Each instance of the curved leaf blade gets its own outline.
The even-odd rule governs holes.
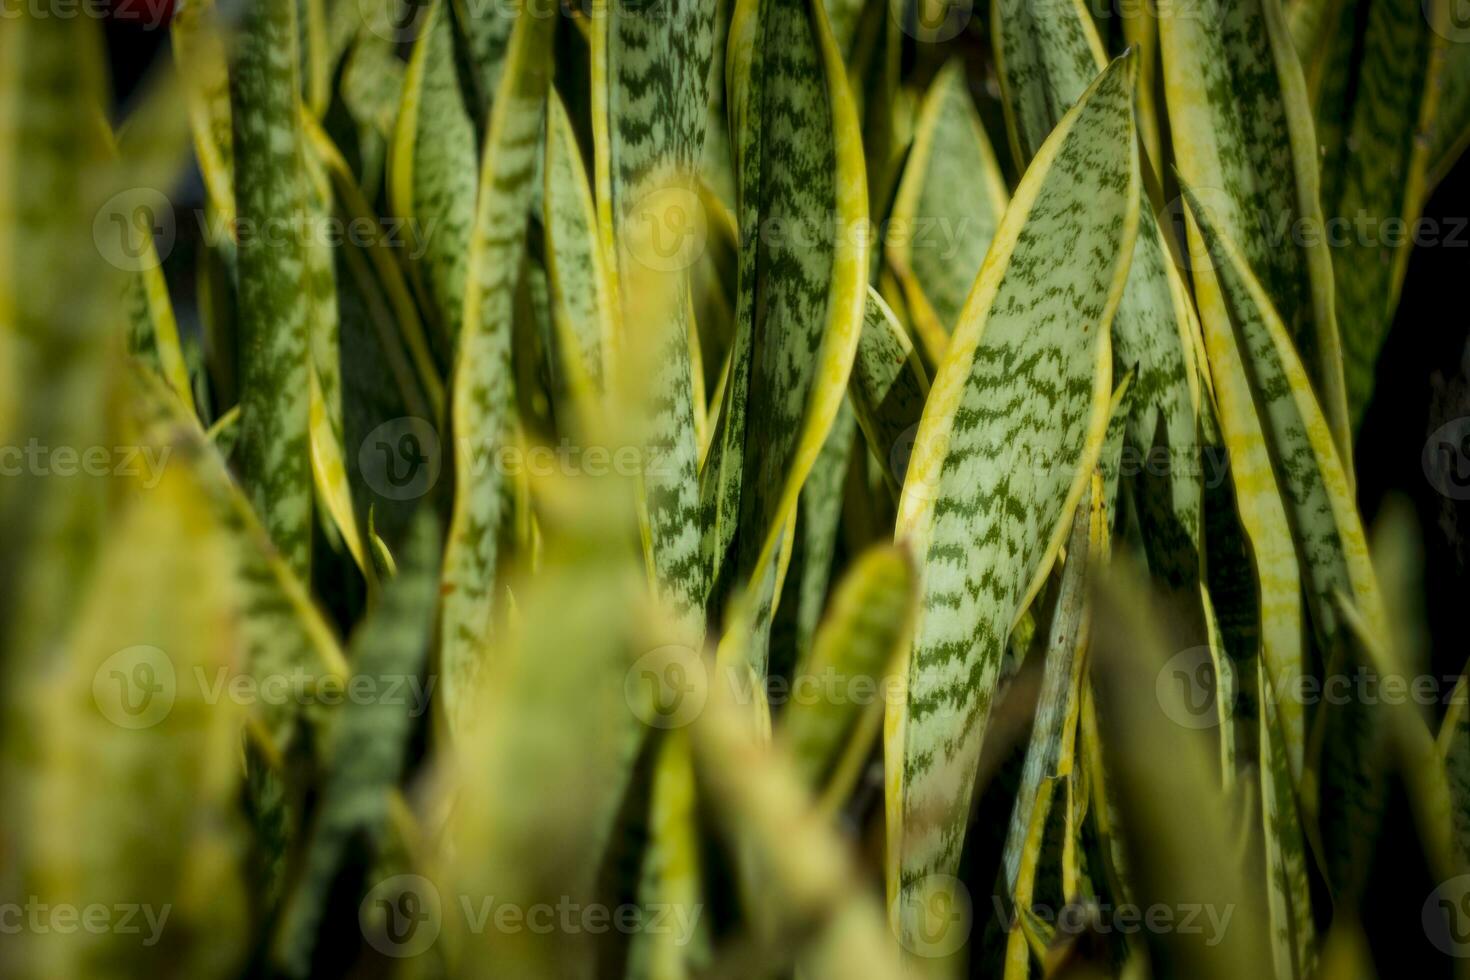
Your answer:
[[[1176,164],[1183,180],[1220,210],[1221,230],[1239,245],[1250,269],[1256,271],[1308,366],[1341,454],[1350,470],[1351,444],[1332,280],[1332,259],[1319,232],[1323,227],[1316,139],[1301,67],[1278,0],[1212,0],[1202,9],[1159,11],[1165,87]],[[1196,261],[1193,270],[1202,320],[1222,316],[1208,262]],[[1191,252],[1197,258],[1209,252],[1198,247]]]
[[[486,138],[476,216],[469,244],[463,318],[456,355],[451,406],[455,479],[455,493],[442,573],[441,690],[451,731],[462,731],[476,702],[475,682],[486,654],[494,611],[498,534],[504,511],[502,475],[488,461],[512,436],[511,326],[548,83],[552,19],[522,13],[515,23]]]
[[[1014,196],[941,366],[924,412],[899,509],[897,537],[910,542],[921,562],[922,598],[914,645],[902,669],[907,696],[888,711],[886,729],[889,894],[893,924],[901,937],[914,936],[923,912],[917,905],[933,875],[953,875],[962,844],[978,752],[1007,636],[1047,572],[1102,446],[1111,389],[1107,332],[1124,286],[1137,228],[1139,176],[1132,111],[1133,61],[1124,57],[1110,66],[1066,116],[1036,158]],[[1064,253],[1053,246],[1058,239],[1076,244]]]
[[[888,259],[903,286],[916,331],[931,362],[938,364],[1009,200],[1008,190],[968,89],[963,62],[954,59],[938,73],[921,105],[912,145],[889,220]]]

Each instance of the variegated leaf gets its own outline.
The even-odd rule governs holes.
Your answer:
[[[709,568],[699,549],[699,451],[691,374],[688,271],[705,241],[704,211],[695,189],[703,156],[714,33],[714,4],[640,8],[614,3],[598,8],[593,18],[592,71],[596,195],[604,259],[610,274],[614,335],[608,355],[615,388],[634,407],[644,451],[641,504],[650,571],[662,595],[685,621],[693,641],[701,635]]]
[[[438,527],[431,513],[424,510],[413,525],[402,560],[402,572],[384,587],[380,604],[371,611],[355,633],[349,652],[354,676],[346,682],[370,693],[367,698],[351,698],[334,717],[323,752],[325,767],[319,792],[321,797],[304,862],[304,871],[286,908],[276,939],[276,954],[282,967],[293,975],[307,975],[329,892],[353,835],[361,833],[376,841],[387,833],[389,799],[399,779],[413,726],[426,709],[429,692],[422,680],[437,599]]]
[[[929,391],[929,381],[911,341],[886,302],[870,286],[865,307],[863,327],[849,385],[852,403],[869,449],[883,464],[883,475],[896,496],[902,484],[913,440]]]
[[[229,537],[242,646],[242,663],[231,665],[262,685],[300,676],[341,681],[347,674],[346,660],[328,622],[314,604],[305,585],[272,546],[271,540],[240,486],[233,479],[216,447],[208,440],[193,417],[186,416],[150,375],[133,378],[131,403],[136,414],[137,439],[151,466],[178,465],[190,470],[215,519]],[[261,699],[254,722],[273,752],[281,756],[297,748],[302,720],[319,729],[327,717],[319,703],[302,704],[292,700]]]
[[[1093,808],[1127,844],[1127,901],[1146,907],[1152,904],[1202,903],[1200,931],[1164,930],[1148,938],[1147,953],[1152,973],[1222,980],[1262,971],[1271,961],[1268,920],[1260,884],[1259,845],[1250,845],[1244,855],[1231,816],[1244,802],[1239,792],[1221,791],[1209,732],[1180,726],[1176,719],[1189,716],[1190,708],[1177,690],[1157,683],[1161,671],[1168,668],[1171,652],[1191,638],[1168,630],[1174,621],[1166,609],[1149,601],[1125,565],[1093,578],[1093,624],[1089,658],[1096,704],[1094,737],[1099,738],[1108,798],[1117,802],[1116,824],[1106,805]],[[1177,819],[1180,805],[1189,807],[1189,820]]]
[[[131,207],[136,198],[112,184],[115,172],[98,120],[105,108],[105,57],[100,30],[94,20],[39,16],[30,8],[8,18],[0,35],[0,443],[16,451],[28,444],[86,452],[114,445],[115,425],[107,406],[119,376],[112,367],[124,361],[123,271],[141,243]],[[49,476],[50,467],[26,466],[0,482],[0,542],[8,559],[0,573],[0,620],[4,623],[5,659],[17,678],[31,674],[26,665],[45,665],[73,618],[77,588],[86,580],[104,531],[108,480],[85,467],[66,479]],[[6,692],[6,705],[15,712],[5,732],[29,732],[22,693]],[[8,784],[4,796],[22,791]]]
[[[1045,823],[1055,782],[1069,773],[1080,706],[1090,611],[1086,605],[1089,562],[1098,568],[1107,557],[1104,551],[1106,529],[1102,479],[1098,477],[1075,511],[1055,606],[1047,636],[1044,676],[1002,860],[1006,888],[1020,906],[1029,903],[1029,896],[1016,893],[1024,865],[1034,868],[1040,853],[1031,846],[1034,825]]]
[[[223,29],[213,0],[192,0],[179,6],[171,21],[171,43],[180,78],[185,88],[196,156],[210,203],[224,227],[231,227],[235,214],[234,160],[230,86]]]
[[[306,244],[306,285],[309,314],[310,383],[309,438],[312,477],[317,498],[362,574],[371,582],[374,574],[352,505],[344,444],[342,361],[338,291],[333,247],[321,230],[327,228],[334,212],[332,191],[323,164],[310,145],[303,145],[301,154],[305,187]]]
[[[801,493],[792,535],[790,564],[783,578],[783,591],[772,626],[772,654],[783,674],[787,666],[804,661],[810,653],[813,637],[824,608],[838,548],[847,472],[853,459],[857,426],[850,400],[845,400]]]
[[[131,326],[128,337],[128,349],[160,376],[185,406],[192,410],[194,406],[193,395],[175,316],[155,243],[150,235],[141,235],[143,251],[137,272],[127,278],[126,300]]]
[[[545,261],[550,297],[552,332],[550,339],[549,364],[557,413],[567,412],[567,419],[557,419],[561,430],[585,433],[598,415],[606,352],[613,342],[612,299],[598,233],[596,209],[574,129],[558,94],[551,93],[546,133],[542,223],[545,237]]]
[[[868,261],[867,190],[856,115],[840,57],[818,0],[743,0],[735,7],[728,72],[735,138],[741,237],[736,332],[720,427],[701,476],[707,554],[718,572],[734,547],[734,582],[759,587],[804,483],[838,412],[860,338]]]
[[[26,825],[35,842],[7,860],[41,902],[53,907],[134,907],[138,929],[43,929],[7,939],[8,965],[39,974],[84,976],[116,971],[158,973],[182,968],[194,975],[218,975],[243,970],[250,916],[242,873],[247,837],[238,807],[241,782],[238,748],[244,708],[233,696],[211,696],[209,684],[238,666],[240,649],[229,541],[191,472],[179,465],[164,471],[155,487],[132,479],[86,599],[78,605],[74,632],[46,683],[36,687],[35,720],[47,733],[35,756],[36,801]],[[146,792],[145,809],[131,801]]]
[[[915,331],[930,363],[939,363],[1010,196],[969,91],[963,62],[954,59],[935,77],[921,107],[913,141],[888,224],[887,257],[904,288]]]
[[[1229,475],[1246,548],[1246,563],[1234,566],[1235,573],[1229,580],[1233,591],[1245,587],[1241,574],[1250,571],[1256,594],[1249,603],[1232,592],[1223,596],[1228,616],[1235,608],[1249,605],[1256,619],[1247,626],[1255,638],[1251,654],[1260,651],[1272,692],[1296,690],[1306,669],[1301,602],[1301,571],[1288,520],[1288,503],[1272,463],[1266,435],[1269,423],[1261,417],[1246,364],[1248,355],[1227,317],[1204,318],[1204,336],[1218,409],[1218,423],[1229,462]],[[1299,779],[1302,770],[1306,728],[1303,705],[1292,696],[1280,700],[1280,725],[1292,774]],[[1219,549],[1218,562],[1223,569],[1228,549]],[[1235,625],[1226,621],[1227,644]]]
[[[1424,5],[1374,1],[1369,3],[1361,53],[1349,83],[1356,98],[1339,108],[1341,141],[1323,161],[1322,198],[1333,262],[1347,401],[1352,425],[1358,425],[1371,395],[1377,357],[1390,327],[1413,244],[1421,238],[1416,226],[1427,194],[1426,175],[1447,40],[1429,20],[1439,17],[1441,30],[1448,22],[1447,0],[1425,0]],[[1324,104],[1318,117],[1331,110]]]
[[[1463,43],[1462,35],[1455,33],[1456,43],[1449,44],[1444,51],[1444,64],[1440,74],[1438,97],[1439,103],[1430,136],[1429,169],[1426,179],[1426,193],[1440,183],[1459,159],[1470,142],[1470,44]]]
[[[1206,327],[1212,370],[1238,494],[1255,479],[1268,488],[1273,510],[1284,511],[1267,532],[1273,539],[1289,526],[1312,618],[1322,642],[1330,646],[1339,629],[1332,595],[1339,590],[1353,597],[1376,634],[1385,630],[1384,615],[1357,508],[1326,422],[1296,351],[1262,284],[1253,276],[1240,252],[1192,190],[1185,189],[1192,222],[1209,250],[1229,334],[1210,321]],[[1293,564],[1289,555],[1274,556],[1279,544],[1252,533],[1263,593],[1270,593],[1295,605],[1295,583],[1267,590],[1266,576]],[[1293,690],[1299,668],[1289,669],[1285,659],[1273,663],[1269,640],[1266,652],[1277,694]],[[1231,430],[1247,414],[1257,417],[1256,427]],[[1297,724],[1283,711],[1289,747]],[[1263,607],[1263,623],[1273,622],[1272,610]]]
[[[498,96],[502,73],[508,61],[512,34],[517,8],[485,3],[481,0],[447,0],[446,15],[452,9],[457,34],[463,38],[473,78],[473,92],[467,103],[472,117],[482,126],[490,116],[494,101]],[[532,16],[548,17],[553,11],[549,8],[534,8]]]
[[[1125,439],[1130,451],[1146,462],[1148,468],[1133,484],[1149,562],[1155,575],[1178,588],[1197,589],[1201,560],[1201,483],[1197,418],[1200,394],[1193,339],[1196,329],[1187,292],[1151,205],[1144,205],[1127,287],[1112,325],[1114,374],[1135,370]],[[1104,65],[1103,48],[1086,6],[1079,1],[1041,8],[1025,0],[1003,0],[992,7],[992,20],[1008,122],[1019,165],[1027,163],[1060,117]]]
[[[883,697],[861,698],[858,691],[885,691],[893,662],[908,637],[913,612],[916,578],[911,559],[897,546],[881,546],[860,557],[837,588],[823,622],[816,634],[810,657],[798,664],[792,680],[793,698],[779,725],[780,740],[788,746],[794,767],[812,793],[820,795],[829,811],[839,805],[850,791],[878,733],[883,709]]]
[[[586,907],[602,901],[597,880],[621,806],[625,804],[646,719],[656,718],[641,671],[679,632],[649,621],[645,581],[632,540],[632,488],[597,485],[559,487],[565,509],[549,532],[541,573],[516,586],[519,615],[497,637],[485,671],[489,681],[475,689],[446,786],[455,802],[445,832],[451,846],[436,875],[441,895],[467,895],[474,910],[507,901],[528,909],[539,902],[569,902]],[[520,976],[592,976],[597,937],[587,931],[474,929],[472,917],[444,915],[454,974],[505,973]],[[699,915],[697,898],[665,908],[673,922],[659,937],[688,936]],[[516,71],[515,43],[502,80],[508,83]],[[495,112],[510,104],[503,88]],[[542,788],[534,794],[517,790],[534,784]]]
[[[1249,268],[1256,272],[1306,363],[1346,467],[1351,472],[1351,447],[1330,259],[1324,238],[1314,128],[1302,70],[1278,0],[1210,0],[1159,13],[1165,89],[1175,161],[1182,178],[1220,212],[1220,229],[1239,245]],[[1194,279],[1202,320],[1219,319],[1223,314],[1206,251],[1191,236]]]
[[[442,577],[441,686],[451,729],[462,730],[476,702],[475,679],[486,655],[493,614],[498,532],[503,515],[503,481],[491,460],[512,433],[510,335],[517,277],[524,252],[527,214],[547,91],[552,19],[522,14],[515,23],[486,138],[476,217],[469,244],[463,318],[456,355],[451,400],[455,493]]]
[[[291,0],[264,0],[249,7],[241,32],[233,85],[233,108],[236,204],[239,226],[240,435],[236,456],[247,492],[275,544],[300,578],[309,579],[313,509],[309,439],[311,374],[310,325],[313,312],[306,188],[297,118],[297,47],[295,7]]]
[[[1008,634],[1048,572],[1101,448],[1111,390],[1109,326],[1125,283],[1137,228],[1139,177],[1132,109],[1133,64],[1126,57],[1112,64],[1068,113],[1037,155],[1012,199],[937,376],[922,418],[900,504],[897,537],[910,542],[921,568],[921,604],[914,645],[902,670],[907,695],[888,710],[886,729],[888,880],[891,918],[901,937],[913,937],[924,924],[924,897],[935,882],[954,874],[964,837],[976,762]]]
[[[880,914],[856,876],[845,845],[816,814],[812,798],[783,751],[752,736],[742,696],[725,682],[710,685],[708,703],[690,728],[696,762],[730,845],[745,853],[756,876],[767,886],[757,900],[763,903],[762,920],[770,925],[756,937],[762,949],[774,952],[801,949],[802,974],[862,978],[898,977],[901,971]],[[744,973],[732,962],[733,972]]]
[[[455,71],[454,40],[447,0],[437,0],[425,12],[405,75],[389,162],[388,195],[393,213],[409,221],[420,257],[413,267],[424,301],[437,325],[441,359],[447,360],[463,323],[467,260],[476,213],[477,178],[475,130]]]
[[[1257,684],[1260,759],[1259,770],[1266,861],[1264,870],[1271,929],[1271,945],[1276,976],[1285,980],[1303,980],[1314,975],[1318,956],[1308,873],[1308,857],[1303,822],[1294,787],[1294,778],[1276,704],[1277,696],[1267,688],[1270,682],[1264,672],[1256,672]]]

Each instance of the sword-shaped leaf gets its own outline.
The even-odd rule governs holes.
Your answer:
[[[464,320],[465,277],[477,195],[476,135],[456,73],[453,33],[446,0],[438,0],[425,11],[405,76],[389,163],[388,197],[393,213],[411,224],[420,258],[413,267],[426,304],[438,326],[437,337],[446,349],[439,352],[446,360]]]
[[[1134,373],[1130,371],[1116,380],[1116,384],[1109,407],[1109,420],[1098,465],[1103,477],[1102,501],[1110,522],[1115,519],[1118,486],[1123,464],[1122,456],[1125,431],[1131,415],[1131,409]]]
[[[231,227],[235,216],[234,164],[230,85],[224,33],[213,0],[192,1],[178,6],[171,21],[171,43],[181,82],[184,86],[196,156],[209,201],[224,227]]]
[[[128,350],[166,381],[175,396],[192,411],[194,400],[177,324],[157,249],[151,234],[155,218],[146,206],[135,211],[128,234],[136,233],[142,248],[137,260],[137,268],[127,279],[125,296],[131,328],[128,335]]]
[[[804,661],[810,654],[813,637],[826,602],[838,545],[848,467],[852,462],[857,425],[850,401],[845,401],[803,488],[793,528],[790,564],[783,578],[783,593],[776,609],[771,649],[779,670],[784,674],[789,666]]]
[[[233,91],[236,208],[239,222],[239,267],[240,431],[236,455],[245,487],[273,541],[299,577],[309,580],[313,510],[309,436],[310,429],[312,272],[309,268],[306,185],[297,117],[297,23],[293,0],[263,0],[248,7],[240,33]]]
[[[1362,49],[1350,90],[1357,96],[1344,110],[1342,151],[1323,162],[1323,206],[1332,252],[1347,399],[1351,422],[1357,427],[1371,395],[1377,358],[1390,326],[1411,251],[1419,236],[1416,227],[1426,195],[1426,172],[1447,42],[1429,21],[1433,17],[1447,18],[1445,0],[1427,0],[1422,6],[1376,0],[1369,5]]]
[[[325,769],[319,789],[321,797],[305,858],[303,876],[285,910],[276,940],[279,963],[294,976],[307,974],[330,889],[353,835],[361,833],[373,840],[384,834],[390,797],[399,780],[414,722],[427,705],[422,679],[437,599],[438,528],[431,512],[423,510],[414,523],[401,562],[401,573],[384,587],[380,601],[357,629],[350,648],[353,676],[346,683],[369,693],[365,698],[351,697],[334,716],[324,751]]]
[[[516,589],[518,616],[495,638],[495,654],[484,667],[490,682],[476,688],[450,775],[455,805],[445,833],[452,846],[439,876],[446,933],[460,959],[456,975],[591,976],[598,937],[586,931],[473,929],[474,920],[446,904],[450,896],[468,895],[475,913],[503,902],[528,907],[560,900],[588,907],[599,901],[597,874],[606,858],[619,809],[629,792],[633,766],[652,708],[639,700],[642,667],[677,634],[649,621],[644,575],[631,540],[632,488],[591,485],[561,490],[567,509],[548,515],[546,554],[540,572]],[[674,926],[687,926],[699,906],[666,908]],[[515,55],[511,53],[503,80],[514,77]],[[499,113],[508,102],[502,88],[494,110]],[[554,500],[557,487],[546,487],[546,501]],[[672,930],[652,930],[666,939]]]
[[[376,199],[381,188],[384,171],[397,128],[397,114],[402,101],[403,84],[407,69],[406,63],[397,57],[397,44],[393,41],[370,33],[364,29],[356,39],[342,63],[339,86],[340,101],[345,113],[328,114],[328,123],[341,133],[340,137],[354,146],[354,172],[368,195]]]
[[[886,302],[870,287],[868,291],[863,327],[849,385],[852,403],[869,449],[884,464],[883,473],[895,496],[902,484],[914,435],[929,393],[929,382],[913,345]]]
[[[786,957],[799,948],[802,975],[878,978],[901,976],[890,938],[884,931],[881,914],[856,875],[844,843],[819,816],[803,780],[780,749],[753,736],[743,696],[722,679],[710,685],[708,703],[690,728],[702,785],[707,785],[729,847],[744,853],[762,886],[760,918],[767,928],[757,931],[758,952]],[[749,971],[733,969],[735,976]]]
[[[1055,788],[1070,772],[1080,709],[1090,612],[1086,605],[1088,567],[1100,568],[1105,560],[1105,513],[1101,476],[1092,481],[1091,492],[1076,509],[1047,641],[1043,681],[1002,859],[1005,887],[1023,909],[1031,897],[1016,892],[1024,870],[1033,870],[1040,857],[1039,840],[1033,829],[1046,821]]]
[[[1341,455],[1350,471],[1351,445],[1332,280],[1332,260],[1325,241],[1319,191],[1318,150],[1301,67],[1278,0],[1212,0],[1159,12],[1166,98],[1175,160],[1182,179],[1219,209],[1221,230],[1239,246],[1250,269],[1255,270],[1308,367]],[[1224,315],[1205,250],[1194,247],[1194,278],[1202,320]]]
[[[638,420],[645,456],[641,505],[651,575],[668,603],[685,619],[693,639],[701,635],[708,569],[699,547],[699,445],[691,379],[689,270],[704,245],[705,213],[695,190],[704,150],[714,38],[714,4],[673,5],[642,10],[613,2],[594,17],[592,46],[593,122],[596,193],[603,251],[610,275],[614,333],[610,356],[616,390],[629,396]]]
[[[825,7],[831,27],[833,37],[840,51],[846,53],[850,47],[865,5],[864,0],[825,0]]]
[[[309,306],[310,386],[309,433],[312,476],[317,497],[358,567],[370,583],[375,578],[352,504],[344,445],[344,420],[341,334],[334,248],[319,230],[327,228],[334,213],[332,191],[321,160],[312,145],[303,145],[302,154],[309,235],[306,244],[306,274]],[[303,111],[303,128],[311,116]]]
[[[901,938],[915,936],[933,883],[955,873],[967,823],[975,766],[1008,634],[1046,576],[1101,449],[1111,388],[1109,326],[1122,293],[1137,230],[1139,176],[1132,111],[1132,61],[1126,57],[1112,64],[1066,115],[1033,161],[1012,200],[940,367],[920,424],[899,510],[897,537],[910,542],[921,568],[921,603],[915,642],[902,669],[907,696],[889,707],[886,724],[889,912]]]
[[[612,342],[613,325],[610,292],[598,233],[596,209],[574,129],[558,94],[551,92],[546,134],[542,224],[545,238],[545,257],[553,329],[550,341],[549,364],[557,413],[568,412],[568,418],[557,418],[562,431],[584,432],[597,417],[606,351]]]
[[[503,480],[490,459],[512,434],[511,326],[517,280],[524,252],[527,217],[548,84],[552,19],[528,14],[520,4],[486,137],[476,218],[469,244],[463,318],[455,361],[451,407],[456,486],[443,571],[441,688],[451,729],[461,731],[476,703],[475,680],[487,651],[493,613],[498,534],[503,516]]]
[[[1316,937],[1310,891],[1306,838],[1287,746],[1280,725],[1280,712],[1264,671],[1256,671],[1257,683],[1260,758],[1259,771],[1265,847],[1265,882],[1271,929],[1271,945],[1276,977],[1302,980],[1313,975],[1317,958]]]
[[[888,224],[887,256],[902,285],[917,334],[931,363],[939,363],[1009,199],[1008,190],[970,94],[962,61],[953,59],[936,77],[921,107],[913,141]]]
[[[1144,204],[1127,286],[1112,325],[1114,375],[1135,369],[1125,439],[1130,450],[1148,463],[1148,471],[1133,483],[1150,566],[1156,576],[1177,587],[1197,588],[1201,558],[1201,489],[1197,419],[1200,396],[1193,342],[1195,328],[1185,287],[1151,205]],[[1002,0],[992,7],[992,21],[1007,119],[1019,165],[1025,166],[1060,117],[1104,66],[1103,47],[1086,6],[1080,1],[1042,8],[1024,0]]]
[[[0,38],[0,366],[0,444],[13,448],[31,444],[81,453],[115,445],[108,398],[117,378],[111,367],[123,359],[123,320],[117,307],[125,282],[119,268],[139,239],[126,193],[110,198],[115,173],[98,120],[106,107],[105,54],[95,21],[41,16],[28,9],[8,18]],[[108,480],[87,466],[65,479],[50,474],[50,467],[28,465],[0,481],[0,542],[8,559],[0,573],[0,609],[6,659],[17,678],[27,676],[26,664],[44,665],[73,618],[78,585],[85,582],[105,527]],[[7,722],[7,731],[32,732],[30,723]],[[7,705],[24,707],[24,698],[7,695]]]
[[[1339,630],[1333,595],[1337,590],[1351,596],[1376,634],[1383,635],[1385,619],[1360,518],[1330,432],[1299,357],[1264,288],[1246,265],[1243,256],[1191,189],[1185,190],[1190,216],[1209,251],[1229,334],[1218,330],[1218,321],[1206,325],[1212,367],[1229,449],[1249,457],[1242,440],[1249,438],[1258,457],[1269,457],[1270,473],[1260,473],[1260,480],[1282,488],[1278,503],[1290,516],[1291,535],[1302,571],[1309,610],[1322,643],[1330,647]],[[1227,400],[1238,401],[1242,413],[1248,408],[1257,416],[1258,433],[1233,441],[1225,407]],[[1260,575],[1266,576],[1268,567],[1291,565],[1287,558],[1267,560],[1261,553],[1265,543],[1252,535]],[[1291,677],[1274,673],[1278,696],[1295,689],[1279,685],[1294,682]],[[1237,491],[1253,477],[1237,475]],[[1232,455],[1232,469],[1242,465]]]
[[[1470,873],[1470,856],[1458,848],[1455,833],[1455,795],[1439,751],[1418,706],[1410,700],[1386,698],[1380,704],[1372,706],[1373,724],[1385,731],[1399,776],[1403,779],[1420,847],[1431,872],[1441,881]],[[1351,662],[1380,678],[1409,676],[1397,645],[1386,645],[1368,619],[1346,594],[1338,591],[1334,597],[1351,653]]]
[[[301,119],[309,149],[329,174],[336,198],[338,218],[355,228],[371,227],[366,243],[354,238],[338,249],[339,260],[345,254],[347,265],[369,267],[383,292],[384,313],[379,318],[379,338],[385,352],[393,359],[400,394],[420,416],[438,418],[444,398],[443,382],[430,349],[430,343],[395,250],[403,241],[394,242],[387,233],[377,231],[378,219],[362,188],[358,185],[346,160],[331,139],[309,115],[303,113]]]
[[[467,103],[472,117],[481,125],[487,120],[498,93],[502,74],[507,62],[511,36],[515,18],[506,14],[512,9],[496,4],[487,5],[479,0],[449,0],[445,13],[452,7],[457,34],[463,37],[473,82],[473,96]],[[548,17],[548,10],[536,9],[531,12],[531,16]]]
[[[1172,652],[1192,638],[1169,630],[1172,622],[1166,610],[1146,601],[1141,587],[1128,579],[1126,564],[1093,578],[1094,614],[1090,652],[1097,730],[1106,767],[1107,791],[1118,805],[1118,829],[1128,847],[1127,900],[1148,908],[1149,903],[1203,903],[1201,918],[1210,924],[1193,934],[1174,929],[1150,938],[1147,952],[1153,962],[1152,973],[1224,980],[1259,970],[1270,961],[1268,923],[1259,888],[1260,868],[1244,860],[1230,816],[1243,802],[1238,794],[1221,790],[1209,733],[1180,727],[1174,719],[1191,710],[1172,688],[1157,684]],[[1178,820],[1179,806],[1188,806],[1189,820]],[[1104,817],[1106,800],[1096,800],[1098,817]]]
[[[902,644],[908,642],[915,597],[915,574],[911,560],[898,546],[875,547],[859,558],[838,587],[824,621],[816,633],[810,657],[797,667],[792,684],[793,698],[778,727],[780,738],[788,747],[794,768],[810,791],[822,797],[828,811],[840,805],[852,788],[882,723],[883,697],[892,664]],[[875,692],[865,700],[861,691]]]
[[[1454,802],[1453,823],[1456,844],[1461,853],[1470,854],[1470,719],[1465,706],[1470,699],[1470,682],[1463,673],[1454,689],[1450,709],[1446,713],[1438,738],[1438,749],[1444,758]]]
[[[736,582],[755,586],[763,579],[805,480],[839,411],[862,329],[868,265],[867,190],[857,119],[841,58],[819,0],[742,0],[734,14],[728,74],[735,137],[741,237],[736,332],[721,424],[701,478],[709,555],[718,571],[733,541]]]
[[[238,807],[240,787],[239,738],[245,709],[231,696],[215,697],[195,679],[236,668],[240,651],[229,541],[192,475],[183,467],[171,467],[152,488],[131,479],[87,598],[78,605],[74,632],[45,683],[36,687],[36,721],[47,734],[37,742],[35,807],[27,822],[35,847],[6,858],[11,870],[22,871],[34,895],[52,907],[133,907],[139,928],[47,930],[7,939],[7,958],[31,950],[38,956],[26,972],[83,977],[117,971],[159,974],[179,969],[200,976],[229,974],[243,968],[250,914],[241,873],[247,838]]]
[[[1470,143],[1470,44],[1463,43],[1463,34],[1454,33],[1458,43],[1450,43],[1444,50],[1444,64],[1441,70],[1438,95],[1439,105],[1430,135],[1429,169],[1426,179],[1425,194],[1429,192],[1448,174]]]
[[[1296,691],[1306,668],[1301,607],[1301,573],[1288,518],[1288,505],[1272,463],[1266,433],[1269,424],[1261,416],[1246,364],[1250,352],[1245,350],[1227,315],[1203,320],[1206,349],[1218,410],[1218,421],[1229,460],[1229,474],[1258,589],[1259,648],[1273,693]],[[1279,697],[1281,731],[1293,777],[1301,778],[1306,729],[1303,706],[1298,697]],[[1232,577],[1231,586],[1240,586],[1238,575]],[[1224,596],[1234,609],[1232,596]]]
[[[229,535],[243,657],[235,669],[248,673],[258,685],[273,684],[295,677],[326,678],[338,683],[347,675],[346,661],[329,625],[314,604],[305,586],[279,555],[240,486],[234,480],[215,446],[209,442],[193,417],[186,415],[151,376],[135,377],[132,404],[139,416],[137,437],[151,473],[170,465],[187,467],[207,501],[214,519]],[[319,727],[326,717],[319,704],[304,705],[287,699],[260,699],[258,727],[278,755],[294,749],[302,720]]]

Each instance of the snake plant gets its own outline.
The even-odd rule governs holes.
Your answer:
[[[780,977],[1365,976],[1412,956],[1470,976],[1470,680],[1427,673],[1420,527],[1394,506],[1365,521],[1356,446],[1417,245],[1430,196],[1470,140],[1470,38],[1448,0],[1188,0],[1154,4],[1013,0],[210,0],[88,6],[33,0],[0,17],[0,950],[4,976]],[[1425,447],[1430,483],[1453,498],[1463,439]],[[141,75],[118,52],[167,39]]]

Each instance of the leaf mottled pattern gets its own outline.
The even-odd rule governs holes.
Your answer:
[[[309,343],[312,285],[309,258],[306,187],[297,114],[298,84],[296,13],[291,0],[266,0],[249,5],[239,39],[233,91],[235,194],[239,228],[240,433],[237,455],[244,485],[277,547],[300,578],[309,578],[313,504],[308,438],[311,376]]]
[[[487,652],[494,609],[498,532],[504,517],[504,477],[494,462],[496,452],[513,438],[511,336],[517,279],[525,251],[526,229],[547,92],[552,20],[542,17],[518,16],[487,132],[475,222],[469,244],[463,318],[455,360],[451,400],[455,493],[443,567],[441,686],[451,727],[461,732],[474,708],[477,680]]]
[[[1124,286],[1138,225],[1139,175],[1132,107],[1133,62],[1127,57],[1114,61],[1062,120],[1027,171],[1007,211],[936,377],[920,425],[899,508],[897,536],[912,543],[921,567],[921,606],[912,649],[903,670],[906,700],[890,704],[887,720],[888,885],[895,926],[906,936],[922,926],[920,904],[933,876],[955,874],[965,833],[975,770],[1008,633],[1047,572],[1101,450],[1111,389],[1109,327]]]

